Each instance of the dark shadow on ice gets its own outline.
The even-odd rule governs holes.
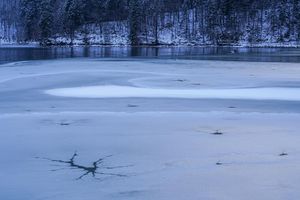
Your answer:
[[[138,105],[130,104],[128,104],[127,107],[132,108],[140,107]]]
[[[230,162],[224,163],[226,162],[217,161],[219,162],[214,163],[218,166],[230,165],[235,164],[231,162],[229,163]]]
[[[282,152],[282,153],[278,155],[282,157],[284,156],[288,156],[288,153],[285,152]]]
[[[63,126],[69,126],[71,124],[67,122],[60,122],[60,125]]]
[[[215,164],[218,165],[223,165],[223,163],[219,161]]]
[[[234,106],[230,106],[227,108],[231,109],[235,109],[237,107]]]
[[[72,157],[68,160],[60,160],[45,158],[41,158],[37,157],[37,159],[41,159],[48,160],[52,162],[58,163],[62,164],[61,168],[52,170],[50,171],[56,172],[54,171],[65,170],[69,169],[72,170],[77,169],[81,171],[82,171],[82,175],[81,175],[75,180],[80,180],[84,178],[86,176],[90,175],[94,178],[100,180],[105,177],[111,176],[120,177],[128,177],[128,175],[126,175],[118,173],[114,173],[106,172],[106,170],[111,170],[123,168],[131,167],[134,165],[122,166],[115,166],[109,167],[111,166],[105,166],[104,163],[105,159],[112,157],[112,155],[107,156],[100,158],[92,163],[91,166],[86,166],[78,164],[75,162],[75,158],[79,155],[75,152]],[[103,177],[97,177],[97,175],[98,175]]]
[[[177,79],[173,81],[180,82],[186,82],[188,80],[184,79]]]
[[[43,119],[42,118],[41,123],[47,125],[52,125],[67,126],[76,125],[78,126],[87,124],[90,121],[87,119],[75,119],[71,120],[63,119],[59,120],[47,119]]]
[[[223,135],[225,133],[223,133],[218,130],[210,134],[217,135]]]

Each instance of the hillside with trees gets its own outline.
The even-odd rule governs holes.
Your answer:
[[[300,0],[1,0],[0,5],[0,42],[39,42],[45,45],[56,44],[60,45],[71,44],[103,44],[160,45],[164,44],[173,45],[279,45],[300,45]]]

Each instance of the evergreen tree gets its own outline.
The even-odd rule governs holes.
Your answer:
[[[40,18],[39,22],[40,36],[40,40],[43,45],[45,45],[49,44],[48,38],[52,35],[53,25],[53,2],[50,0],[42,0],[40,6]]]
[[[20,11],[21,9],[21,15],[23,20],[24,30],[25,40],[33,40],[38,38],[38,29],[39,9],[39,1],[37,0],[21,0]]]
[[[66,2],[64,11],[65,11],[64,15],[65,19],[64,28],[67,34],[70,36],[71,40],[71,44],[73,44],[73,42],[75,34],[76,29],[83,25],[85,18],[85,11],[84,9],[86,5],[84,1],[85,0],[67,0]]]
[[[130,36],[130,41],[132,45],[138,45],[140,44],[139,35],[141,28],[141,20],[140,15],[141,17],[140,9],[140,5],[139,0],[129,0],[129,17],[130,33],[129,38]]]

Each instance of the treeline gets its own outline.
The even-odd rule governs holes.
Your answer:
[[[23,40],[28,41],[39,41],[43,44],[51,44],[51,38],[59,36],[69,38],[72,44],[78,33],[85,34],[86,43],[90,43],[88,35],[91,33],[91,26],[99,26],[106,22],[116,21],[126,23],[127,28],[128,41],[133,45],[149,43],[156,45],[163,43],[172,43],[173,38],[177,38],[180,43],[201,44],[212,44],[216,45],[235,44],[243,42],[251,44],[269,42],[279,43],[288,42],[294,42],[298,43],[300,39],[300,0],[2,0],[1,10],[1,17],[15,20],[18,25]],[[16,11],[16,16],[11,16],[10,8]],[[166,35],[171,35],[167,40]],[[2,12],[4,7],[6,12]]]

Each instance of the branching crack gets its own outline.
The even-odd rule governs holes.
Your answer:
[[[75,160],[78,155],[76,151],[69,160],[59,160],[53,159],[36,157],[39,159],[42,159],[50,161],[56,163],[60,163],[52,166],[61,167],[56,169],[50,170],[53,172],[64,170],[73,169],[82,171],[82,175],[81,175],[75,180],[80,180],[89,175],[96,179],[101,179],[96,175],[106,176],[127,177],[129,176],[124,174],[119,173],[115,173],[107,172],[107,170],[112,170],[116,169],[132,167],[134,165],[120,166],[105,166],[104,163],[105,159],[112,157],[112,155],[110,155],[100,158],[97,160],[93,162],[91,166],[87,166],[81,165],[76,163]]]

